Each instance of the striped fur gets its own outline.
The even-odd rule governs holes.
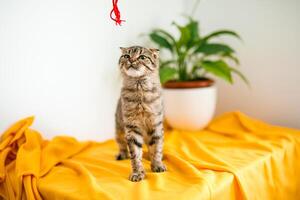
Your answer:
[[[142,163],[142,144],[145,143],[148,147],[151,163],[151,169],[155,172],[162,172],[167,170],[162,162],[163,136],[163,126],[162,122],[163,118],[163,106],[160,81],[158,69],[159,63],[158,54],[158,50],[154,49],[149,49],[137,46],[127,48],[121,48],[122,54],[119,60],[119,64],[123,79],[123,86],[121,90],[121,95],[118,104],[116,114],[116,140],[119,146],[119,153],[116,158],[120,160],[128,158],[130,153],[132,169],[132,173],[129,178],[132,181],[139,181],[146,177]]]

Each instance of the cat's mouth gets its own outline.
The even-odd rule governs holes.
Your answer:
[[[126,67],[125,74],[126,72],[127,76],[134,77],[138,77],[143,76],[145,72],[140,68],[137,66],[130,65]]]
[[[131,65],[127,68],[129,69],[132,68],[136,70],[139,68],[136,66]]]

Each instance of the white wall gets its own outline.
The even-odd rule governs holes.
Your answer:
[[[111,6],[111,2],[106,0],[89,0],[85,1],[73,0],[0,0],[0,132],[13,122],[21,118],[34,114],[37,118],[33,127],[39,130],[48,138],[60,134],[67,134],[82,139],[102,140],[113,137],[114,121],[114,111],[120,85],[120,79],[117,68],[117,61],[119,54],[118,46],[125,46],[139,43],[144,40],[137,36],[142,32],[146,32],[155,26],[169,26],[170,22],[191,9],[191,1],[177,0],[119,0],[121,13],[126,21],[122,27],[116,27],[108,16]],[[219,94],[218,113],[239,109],[253,116],[278,124],[300,128],[300,107],[298,103],[300,99],[300,90],[298,86],[300,82],[299,45],[300,26],[297,22],[300,17],[297,11],[300,7],[297,0],[261,0],[251,1],[229,0],[203,0],[196,15],[201,21],[202,28],[205,33],[215,29],[226,27],[238,30],[244,39],[244,45],[230,39],[238,51],[242,62],[241,68],[251,81],[252,89],[248,90],[246,86],[238,80],[234,86],[230,86],[219,81]]]
[[[199,9],[195,16],[200,20],[205,33],[221,28],[230,28],[238,31],[243,38],[244,44],[234,40],[228,40],[236,49],[241,60],[241,70],[246,74],[250,81],[252,86],[250,90],[239,80],[232,86],[221,81],[218,82],[219,88],[218,114],[228,111],[236,110],[240,110],[250,115],[278,125],[300,128],[300,38],[300,0],[254,0],[250,1],[232,0],[202,0]],[[185,9],[190,9],[187,5]]]
[[[169,25],[175,16],[179,15],[181,11],[181,2],[176,4],[173,0],[162,1],[120,0],[119,4],[122,16],[127,20],[122,27],[117,27],[109,17],[111,6],[110,0],[13,0],[0,0],[0,128],[1,132],[11,123],[21,118],[31,115],[36,116],[34,127],[48,137],[59,134],[69,134],[81,139],[89,139],[102,140],[114,136],[114,111],[118,96],[120,83],[117,64],[120,52],[119,46],[138,44],[140,39],[138,34],[149,31],[154,26]],[[160,9],[167,6],[171,8],[164,10]]]

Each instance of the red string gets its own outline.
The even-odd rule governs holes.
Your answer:
[[[117,3],[118,3],[118,0],[112,0],[113,8],[110,13],[110,18],[115,21],[116,25],[121,25],[122,22],[125,22],[125,20],[121,20],[121,18],[120,11],[119,11]],[[113,17],[113,12],[115,16],[115,18],[113,18]]]

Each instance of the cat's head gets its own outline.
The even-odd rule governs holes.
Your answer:
[[[119,63],[120,69],[123,75],[135,78],[146,76],[158,72],[159,62],[159,55],[158,57],[159,51],[160,50],[156,49],[147,48],[139,46],[133,46],[126,48],[120,47],[122,54],[119,60]]]

